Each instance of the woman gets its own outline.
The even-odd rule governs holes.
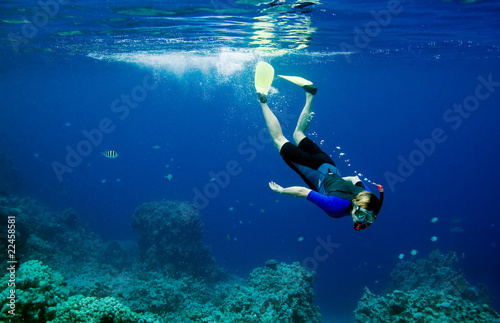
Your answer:
[[[312,102],[317,90],[313,83],[300,77],[290,76],[280,76],[302,87],[306,93],[306,103],[299,117],[293,136],[296,146],[285,138],[278,120],[267,104],[267,95],[274,76],[274,70],[271,65],[263,62],[258,62],[255,78],[255,84],[264,117],[275,146],[284,160],[294,171],[298,173],[309,187],[295,186],[284,188],[274,182],[269,183],[270,188],[277,193],[305,198],[320,207],[330,216],[336,218],[352,215],[355,230],[365,229],[375,221],[383,202],[383,188],[379,184],[380,199],[367,188],[357,176],[342,178],[333,160],[310,139],[304,135],[310,123],[312,108]]]

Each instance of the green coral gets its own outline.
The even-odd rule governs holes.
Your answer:
[[[279,264],[272,260],[267,262],[265,267],[255,269],[250,275],[246,286],[237,286],[231,296],[226,299],[222,307],[222,312],[236,321],[249,322],[284,322],[297,323],[304,322],[312,323],[321,321],[321,316],[317,307],[313,305],[314,292],[313,287],[314,274],[308,272],[297,262],[290,264]]]
[[[203,225],[199,212],[192,203],[176,201],[161,201],[142,204],[134,213],[131,226],[138,232],[138,245],[141,251],[140,256],[142,261],[146,267],[152,270],[168,272],[178,278],[186,274],[209,281],[218,281],[224,277],[224,272],[214,261],[210,255],[210,250],[200,242],[203,235]]]
[[[12,323],[25,322],[48,322],[55,323],[70,322],[103,323],[154,322],[158,321],[153,314],[138,314],[112,297],[101,298],[93,297],[85,297],[81,295],[68,297],[68,293],[62,283],[63,277],[38,260],[24,262],[15,273],[15,286],[9,286],[9,281],[14,281],[10,276],[10,273],[5,275],[0,282],[5,288],[0,295],[0,302],[4,304],[0,314],[0,321],[8,321]],[[11,290],[15,288],[16,299],[14,316],[9,310]]]
[[[63,323],[68,322],[81,323],[103,323],[107,322],[120,323],[130,323],[137,322],[141,319],[138,314],[130,310],[130,308],[122,304],[112,297],[101,298],[91,297],[85,297],[81,295],[77,295],[69,298],[66,302],[59,304],[56,308],[55,319],[48,323]]]
[[[466,322],[470,323],[491,322],[496,322],[500,317],[488,304],[489,298],[485,286],[471,287],[462,274],[454,269],[458,259],[453,251],[444,256],[438,251],[433,251],[428,258],[401,262],[392,273],[393,291],[383,296],[374,295],[369,289],[365,287],[364,293],[355,311],[355,317],[358,322],[368,323],[397,322],[415,322],[419,323],[432,322]]]
[[[16,298],[15,307],[15,315],[9,314],[8,297],[12,288],[9,285],[10,273],[5,275],[0,282],[0,286],[6,287],[0,295],[0,300],[1,304],[5,304],[0,313],[0,319],[10,319],[10,322],[43,321],[49,320],[53,314],[51,308],[55,306],[59,302],[67,297],[66,292],[60,287],[63,277],[41,262],[37,260],[33,260],[22,264],[15,273],[15,294]]]
[[[314,274],[307,272],[298,262],[291,264],[279,264],[275,261],[268,261],[265,267],[255,269],[250,275],[246,283],[235,284],[229,296],[226,297],[220,306],[208,302],[204,304],[192,303],[186,307],[176,316],[166,315],[167,321],[172,323],[191,322],[209,323],[218,322],[271,323],[279,322],[290,323],[321,323],[321,316],[319,312],[319,308],[313,305],[314,292],[313,287]]]
[[[384,296],[378,296],[372,293],[366,288],[355,312],[357,322],[370,323],[397,322],[415,322],[419,323],[430,322],[439,322],[448,323],[465,322],[470,323],[493,322],[500,317],[491,307],[486,304],[475,304],[462,298],[446,295],[442,292],[423,287],[407,292],[396,290]]]
[[[299,263],[289,264],[280,264],[276,261],[268,261],[265,267],[255,269],[246,281],[238,277],[227,277],[213,260],[208,249],[201,244],[203,224],[196,209],[188,203],[164,201],[142,205],[135,213],[133,223],[140,232],[139,243],[146,263],[137,262],[137,246],[132,242],[110,242],[105,244],[90,230],[82,225],[75,211],[68,210],[61,214],[54,214],[31,199],[9,198],[0,199],[0,219],[15,214],[19,230],[16,236],[16,255],[25,260],[16,271],[15,314],[9,314],[11,292],[13,288],[9,286],[10,273],[1,279],[0,298],[0,322],[100,322],[167,322],[176,323],[199,322],[258,322],[313,323],[320,322],[319,309],[313,305],[313,275],[302,268]],[[49,267],[50,266],[65,274],[65,279]]]

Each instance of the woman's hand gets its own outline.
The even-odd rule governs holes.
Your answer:
[[[284,190],[283,187],[282,187],[276,183],[272,181],[270,183],[269,181],[269,186],[273,191],[281,194],[283,191]]]

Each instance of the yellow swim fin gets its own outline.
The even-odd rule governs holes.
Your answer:
[[[278,76],[287,80],[293,83],[302,87],[306,85],[312,85],[313,83],[301,77],[296,76],[292,76],[278,75]]]
[[[278,75],[280,77],[293,83],[302,87],[305,91],[314,95],[315,95],[317,91],[317,87],[313,85],[313,83],[312,82],[301,77],[296,76],[292,76]]]
[[[255,86],[259,99],[263,103],[265,103],[267,99],[267,95],[271,86],[274,76],[274,68],[269,64],[261,61],[256,65],[255,80]]]

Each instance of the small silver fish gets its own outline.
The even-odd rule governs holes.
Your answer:
[[[107,158],[113,158],[113,159],[118,157],[119,156],[117,152],[113,150],[110,150],[100,153],[103,154],[101,155]]]

